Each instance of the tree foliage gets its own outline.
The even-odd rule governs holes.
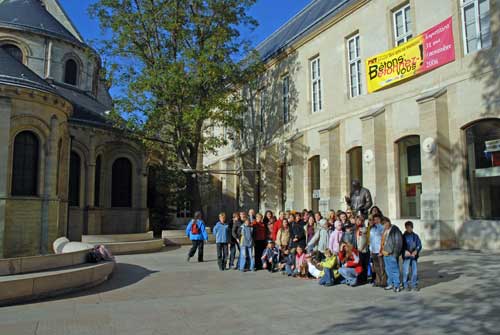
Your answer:
[[[228,140],[221,133],[210,131],[211,128],[240,129],[243,106],[238,90],[258,72],[261,66],[251,51],[249,41],[242,36],[242,30],[252,30],[258,23],[246,13],[256,0],[97,0],[90,8],[91,14],[99,19],[102,28],[110,37],[102,42],[102,50],[109,65],[107,69],[113,85],[118,86],[122,94],[116,101],[116,112],[125,116],[127,127],[147,139],[158,139],[162,142],[145,140],[147,145],[162,153],[163,160],[177,167],[198,168],[200,154],[216,150]],[[188,191],[193,194],[192,205],[199,208],[199,187],[194,178],[188,178]]]

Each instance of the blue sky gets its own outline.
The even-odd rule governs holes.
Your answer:
[[[249,13],[259,22],[259,27],[247,37],[256,45],[268,36],[309,3],[312,0],[258,0]],[[87,8],[94,1],[90,0],[59,0],[62,5],[77,27],[80,32],[87,41],[97,40],[101,38],[98,22],[92,20],[87,13]]]

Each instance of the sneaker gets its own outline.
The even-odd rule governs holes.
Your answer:
[[[411,290],[411,287],[408,287],[404,289],[407,290],[405,291],[411,292],[412,288]]]
[[[384,289],[387,291],[392,290],[395,288],[391,285],[386,286]]]
[[[394,292],[397,293],[401,292],[401,288],[397,287],[398,288],[394,288]]]
[[[378,285],[376,283],[372,283],[372,287],[377,287]]]
[[[417,292],[421,290],[418,288],[420,287],[416,286],[414,288],[413,286],[413,291]]]
[[[187,256],[187,262],[189,262],[191,257],[189,256]]]

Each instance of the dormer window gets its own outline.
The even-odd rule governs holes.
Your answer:
[[[78,70],[78,66],[76,61],[72,59],[70,59],[65,62],[64,81],[65,83],[76,86],[77,84]]]
[[[23,63],[23,54],[20,48],[15,45],[11,44],[4,44],[0,47],[5,51],[11,56],[20,62]]]

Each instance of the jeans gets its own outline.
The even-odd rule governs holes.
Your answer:
[[[319,285],[330,286],[332,286],[334,283],[334,278],[333,274],[332,269],[326,268],[323,269],[324,275],[324,276],[320,278],[319,283]]]
[[[286,264],[288,265],[285,266],[285,272],[286,272],[288,276],[292,276],[299,273],[298,272],[296,269],[294,270],[293,271],[291,265]]]
[[[354,268],[341,267],[339,270],[340,275],[345,279],[346,284],[353,286],[357,284],[357,274]]]
[[[411,268],[410,286],[415,289],[418,285],[418,275],[417,260],[413,258],[408,258],[403,260],[403,286],[408,289],[408,278],[410,275],[410,270]]]
[[[196,251],[197,249],[198,251],[198,260],[199,262],[203,262],[204,246],[204,241],[202,240],[192,240],[192,246],[188,254],[189,258],[193,257],[195,255]]]
[[[246,260],[248,256],[250,260],[250,270],[253,271],[255,270],[255,259],[253,255],[253,247],[243,246],[240,249],[240,254],[239,267],[242,272],[245,270]]]
[[[384,256],[383,258],[385,266],[385,270],[387,275],[387,284],[388,286],[392,286],[395,288],[399,288],[400,286],[400,273],[398,259],[394,256]]]
[[[229,263],[229,267],[233,268],[235,259],[236,259],[236,266],[238,267],[239,260],[236,257],[236,251],[237,249],[239,253],[240,252],[240,248],[239,243],[234,242],[236,243],[230,243],[230,250]]]
[[[225,270],[226,268],[228,252],[228,244],[226,243],[217,243],[217,259],[218,265],[220,270]]]

